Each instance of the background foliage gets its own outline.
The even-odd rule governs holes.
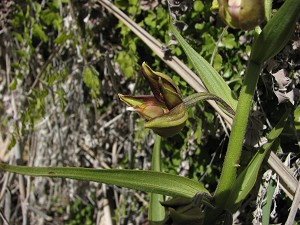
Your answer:
[[[0,4],[1,15],[0,112],[1,123],[0,150],[0,159],[5,162],[38,166],[73,166],[103,168],[128,168],[149,169],[151,165],[151,153],[154,143],[153,132],[143,129],[143,121],[127,111],[117,98],[117,92],[147,94],[151,90],[146,85],[140,75],[140,65],[144,60],[155,70],[169,74],[180,88],[183,96],[187,96],[193,93],[192,89],[157,57],[125,26],[101,7],[98,1],[79,1],[55,0],[39,1],[27,0],[25,1],[5,1]],[[0,196],[1,210],[12,224],[28,223],[35,224],[110,224],[106,221],[113,221],[118,224],[146,224],[147,200],[148,196],[144,193],[93,183],[68,180],[36,178],[19,178],[12,174],[3,173]],[[183,52],[170,35],[169,26],[169,15],[182,24],[182,34],[195,50],[211,63],[231,87],[234,97],[239,92],[253,38],[253,33],[226,29],[217,15],[210,10],[211,1],[184,1],[178,6],[168,6],[166,1],[151,0],[117,0],[113,2],[149,33],[165,45],[166,56],[174,54],[190,65]],[[163,171],[197,179],[206,184],[208,189],[213,190],[217,183],[227,141],[226,127],[208,104],[202,103],[190,110],[187,125],[180,134],[162,141]],[[299,86],[299,36],[300,30],[298,24],[291,41],[279,55],[267,63],[259,81],[254,107],[253,117],[249,124],[246,143],[249,147],[245,151],[244,156],[253,155],[253,146],[257,141],[258,133],[264,133],[277,122],[284,109],[284,105],[277,102],[276,91],[279,87],[273,74],[281,69],[285,70],[290,80],[289,90]],[[299,176],[299,125],[300,111],[298,107],[284,132],[280,155],[294,171],[295,176]],[[241,216],[236,215],[236,222],[249,223],[255,219],[265,196],[257,201],[258,184],[255,192],[242,207]],[[274,216],[271,222],[278,223],[285,221],[288,210],[283,201],[289,201],[283,195],[277,202],[280,207],[273,206]],[[281,5],[283,1],[274,1],[274,11]],[[262,184],[269,183],[271,178],[264,178]]]

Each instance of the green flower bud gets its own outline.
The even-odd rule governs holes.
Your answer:
[[[142,66],[144,76],[148,81],[154,96],[132,96],[119,94],[119,98],[129,106],[130,106],[130,109],[136,112],[143,118],[147,121],[144,127],[152,129],[156,133],[164,137],[172,136],[179,132],[183,128],[188,117],[185,106],[182,99],[179,89],[172,79],[165,74],[153,71],[145,62]]]
[[[185,108],[185,107],[184,103],[181,103],[170,111],[161,116],[148,121],[145,125],[146,128],[150,128],[151,129],[156,133],[163,137],[167,137],[172,136],[179,132],[185,125],[185,123],[188,118],[188,114]]]
[[[167,107],[170,110],[179,104],[182,103],[182,99],[181,94],[179,89],[172,79],[168,76],[162,73],[153,71],[145,62],[142,64],[142,68],[144,76],[148,81],[152,91],[154,95],[158,100],[159,101],[164,103]]]
[[[152,119],[163,115],[167,110],[167,109],[163,104],[156,100],[157,99],[153,96],[134,96],[118,94],[119,98],[130,107],[132,107],[128,109],[136,112],[143,118],[147,120],[151,120]]]
[[[258,25],[265,20],[264,0],[219,0],[219,14],[223,21],[231,27],[246,30],[254,29]]]

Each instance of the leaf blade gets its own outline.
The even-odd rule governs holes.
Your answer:
[[[191,61],[197,73],[202,81],[209,92],[214,94],[220,97],[232,107],[230,108],[236,109],[237,101],[233,98],[231,94],[231,90],[224,80],[212,66],[192,48],[184,39],[180,34],[172,23],[170,23],[171,30],[179,43],[188,57]]]
[[[239,175],[236,180],[226,204],[228,209],[229,209],[233,212],[238,206],[246,197],[250,192],[255,184],[262,163],[267,153],[279,136],[283,130],[287,118],[289,117],[290,109],[285,113],[277,124],[270,132],[267,137],[268,142],[264,144],[261,148],[254,156],[247,166]]]
[[[111,169],[98,169],[90,168],[68,167],[38,167],[16,166],[0,163],[0,170],[16,173],[24,175],[46,177],[66,178],[91,181],[124,187],[152,193],[156,193],[171,196],[193,197],[196,193],[200,191],[209,193],[202,184],[194,180],[189,179],[185,177],[160,172],[139,170]]]

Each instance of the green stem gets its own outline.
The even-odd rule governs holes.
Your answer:
[[[152,170],[155,171],[161,172],[161,138],[162,140],[161,136],[157,135],[155,135],[155,141],[152,154],[152,160],[151,167],[152,165]]]
[[[205,92],[198,92],[200,93],[196,93],[184,98],[183,101],[185,105],[186,108],[192,107],[193,106],[200,101],[214,100],[215,101],[219,102],[225,109],[228,112],[232,115],[235,115],[235,111],[231,108],[229,104],[228,104],[221,98],[213,94]]]
[[[233,124],[226,155],[220,179],[215,194],[217,207],[233,211],[230,207],[230,203],[228,199],[229,196],[236,179],[236,173],[241,153],[249,115],[251,104],[259,75],[261,70],[261,66],[265,61],[279,53],[287,43],[294,31],[295,24],[299,17],[300,1],[298,0],[286,0],[283,5],[273,17],[268,22],[255,41],[251,49],[251,55],[244,82],[241,91],[236,113]]]
[[[245,134],[253,97],[256,86],[261,69],[261,65],[254,63],[250,60],[247,70],[243,85],[241,90],[236,113],[233,123],[227,151],[225,158],[221,175],[215,194],[216,201],[217,207],[226,208],[226,202],[234,183],[236,179],[236,174],[239,163],[241,153]]]
[[[161,223],[161,221],[163,221],[165,217],[165,208],[159,203],[164,201],[164,199],[163,195],[154,193],[150,193],[150,202],[148,212],[148,216],[149,224],[152,225]],[[161,136],[157,135],[155,135],[155,143],[153,148],[152,157],[152,162],[151,166],[153,171],[161,172]]]

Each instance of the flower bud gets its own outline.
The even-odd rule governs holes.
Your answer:
[[[150,128],[151,129],[156,133],[163,137],[167,137],[172,136],[179,132],[185,125],[186,120],[188,119],[188,115],[183,102],[170,111],[161,116],[160,116],[148,121],[145,125],[146,128]]]
[[[150,120],[156,117],[162,116],[167,110],[165,106],[163,104],[156,100],[157,99],[153,96],[134,96],[118,94],[119,98],[125,103],[132,108],[129,109],[136,112],[141,116],[141,117],[147,120]]]
[[[119,98],[129,106],[143,118],[147,121],[144,127],[152,129],[156,133],[164,137],[172,136],[179,132],[183,128],[188,117],[179,89],[170,77],[162,73],[156,72],[151,69],[145,62],[142,66],[144,76],[148,81],[154,96],[132,96],[119,94]]]
[[[226,24],[233,28],[237,28],[247,30],[253,29],[265,20],[264,0],[219,0],[219,12],[220,16]]]
[[[179,89],[177,86],[170,77],[162,73],[153,71],[145,62],[142,65],[143,72],[144,76],[148,81],[152,91],[154,95],[157,99],[165,104],[169,110],[170,110],[182,102],[181,94]]]

